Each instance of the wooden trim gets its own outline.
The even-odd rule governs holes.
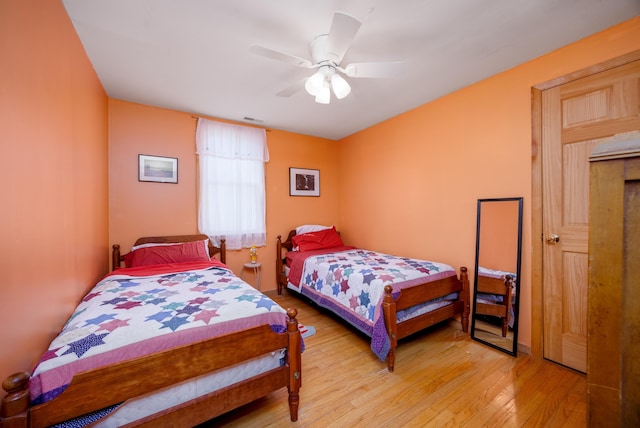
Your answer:
[[[532,191],[531,214],[531,240],[532,244],[531,277],[531,356],[535,358],[542,358],[543,328],[542,293],[542,165],[542,91],[532,87]]]
[[[640,50],[636,50],[615,58],[581,69],[548,81],[535,85],[534,88],[541,91],[568,83],[620,66],[633,62],[640,59]]]
[[[543,110],[542,101],[542,91],[599,73],[640,59],[640,49],[629,53],[582,69],[548,81],[533,86],[531,91],[532,103],[532,139],[531,143],[532,157],[532,192],[531,215],[531,236],[532,246],[531,269],[531,357],[538,358],[543,358],[543,325],[542,272],[543,266],[542,262],[543,204],[542,181],[542,139],[543,131],[542,114]]]

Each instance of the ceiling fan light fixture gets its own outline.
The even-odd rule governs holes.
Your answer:
[[[330,102],[330,93],[331,93],[329,85],[327,81],[325,80],[323,85],[315,97],[315,101],[316,103],[325,104],[329,104]]]
[[[251,47],[249,51],[264,57],[289,63],[307,69],[315,70],[314,74],[304,80],[300,80],[277,93],[278,97],[288,97],[299,91],[304,86],[307,93],[316,98],[316,102],[329,104],[332,91],[338,100],[347,97],[351,91],[350,85],[345,78],[388,78],[395,77],[404,70],[404,62],[372,62],[352,63],[342,67],[341,63],[360,27],[362,22],[354,17],[342,12],[335,12],[333,18],[329,32],[325,34],[320,34],[310,42],[309,49],[312,60],[308,60],[285,52],[256,45]]]
[[[309,78],[305,83],[305,89],[309,94],[313,96],[317,96],[321,89],[323,88],[325,80],[325,75],[319,70]]]
[[[338,74],[334,74],[331,78],[331,85],[334,93],[338,99],[342,99],[349,95],[351,88],[347,81],[343,77]]]
[[[356,66],[352,64],[348,64],[344,70],[345,74],[350,77],[356,77],[358,73],[357,70]]]

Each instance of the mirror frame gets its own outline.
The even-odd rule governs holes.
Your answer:
[[[521,290],[520,287],[521,274],[522,234],[523,197],[512,197],[510,198],[500,198],[478,199],[477,204],[476,250],[474,278],[473,311],[472,317],[471,334],[472,339],[513,356],[517,356],[519,312],[519,306]],[[513,333],[513,344],[512,349],[505,348],[479,338],[475,336],[476,324],[476,300],[478,277],[478,270],[480,251],[481,210],[483,202],[507,202],[514,201],[518,204],[517,240],[516,277],[515,283],[516,293],[514,305],[514,321],[512,329]]]

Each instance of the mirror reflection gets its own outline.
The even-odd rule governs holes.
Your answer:
[[[519,296],[522,223],[522,197],[516,198],[478,199],[477,213],[476,258],[474,280],[474,296],[472,326],[471,334],[473,339],[515,356],[517,352],[517,335]]]

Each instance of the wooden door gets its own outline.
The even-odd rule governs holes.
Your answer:
[[[588,158],[594,147],[616,135],[640,129],[640,60],[542,91],[542,179],[543,251],[542,255],[543,271],[542,277],[543,321],[543,357],[586,373],[588,257],[589,205],[589,167]]]

